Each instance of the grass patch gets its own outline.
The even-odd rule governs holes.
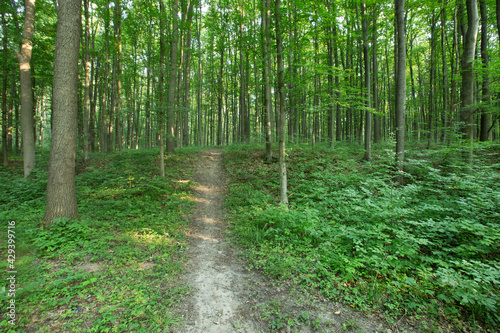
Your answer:
[[[332,299],[340,299],[355,308],[385,312],[388,321],[397,321],[404,313],[416,320],[426,317],[428,327],[437,327],[438,322],[452,323],[455,327],[494,328],[500,324],[499,306],[500,262],[500,166],[497,159],[500,147],[491,144],[478,147],[474,168],[462,163],[459,151],[448,147],[431,150],[408,150],[404,186],[395,183],[392,147],[374,146],[373,163],[360,162],[361,148],[350,144],[338,144],[333,151],[326,147],[292,146],[287,150],[288,180],[290,208],[286,211],[278,205],[279,191],[278,164],[265,164],[262,158],[264,150],[258,147],[228,147],[224,153],[224,161],[230,181],[226,206],[231,212],[233,235],[244,248],[250,264],[277,278],[290,279],[308,288],[314,288]]]
[[[188,290],[177,282],[182,271],[183,251],[186,246],[185,226],[192,207],[190,178],[199,149],[189,148],[165,157],[166,178],[159,177],[159,154],[157,149],[139,150],[126,150],[121,153],[92,154],[89,163],[77,163],[77,197],[81,221],[57,220],[48,231],[40,227],[45,208],[45,196],[47,181],[48,152],[42,151],[37,154],[37,167],[29,178],[24,179],[18,161],[13,161],[11,169],[0,168],[0,203],[1,233],[7,236],[7,221],[16,221],[16,326],[11,326],[4,318],[0,319],[0,330],[8,332],[38,331],[43,332],[164,332],[181,321],[175,314],[175,306]],[[7,238],[2,236],[0,240],[1,268],[4,273],[7,269]],[[0,307],[6,310],[9,299],[6,287],[0,285]]]

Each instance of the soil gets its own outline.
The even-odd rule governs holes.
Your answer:
[[[192,291],[189,297],[179,305],[179,313],[184,319],[183,326],[175,328],[172,332],[179,333],[191,332],[204,333],[215,332],[219,333],[232,332],[250,333],[258,332],[417,332],[409,318],[402,317],[396,324],[389,325],[381,314],[356,311],[339,303],[332,302],[298,289],[288,283],[269,280],[259,272],[246,269],[244,260],[237,255],[238,249],[232,245],[226,235],[226,225],[222,208],[225,195],[226,182],[222,165],[222,158],[220,149],[209,149],[202,152],[194,175],[196,208],[191,217],[187,272],[183,277],[184,282],[190,286]]]

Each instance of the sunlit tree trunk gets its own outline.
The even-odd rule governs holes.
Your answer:
[[[34,32],[35,20],[35,0],[25,0],[25,17],[21,50],[17,54],[20,70],[20,86],[21,114],[21,126],[23,153],[24,175],[27,178],[35,167],[35,143],[33,129],[33,95],[32,88],[31,67],[30,63],[32,54],[32,41]]]
[[[59,0],[57,11],[58,17],[54,65],[52,131],[47,188],[47,204],[44,219],[45,223],[49,226],[55,218],[63,217],[72,219],[78,217],[78,213],[76,197],[75,172],[75,162],[77,138],[78,88],[78,70],[79,48],[81,29],[81,0]]]
[[[462,138],[468,141],[469,148],[467,155],[467,159],[470,164],[472,162],[474,131],[474,84],[473,61],[474,61],[477,38],[479,22],[477,0],[466,0],[467,18],[468,24],[465,35],[464,42],[464,49],[462,59],[462,84],[461,95],[462,105],[460,113],[460,119],[463,124],[462,131]]]

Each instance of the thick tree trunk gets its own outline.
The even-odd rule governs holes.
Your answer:
[[[466,159],[472,164],[473,143],[474,135],[474,113],[475,111],[473,106],[474,102],[474,81],[473,64],[475,53],[479,22],[477,0],[466,0],[466,4],[468,25],[464,40],[464,49],[462,59],[462,85],[461,94],[462,106],[460,114],[460,119],[463,124],[462,131],[462,138],[469,142],[469,147]]]
[[[23,38],[20,52],[17,53],[20,70],[20,79],[21,121],[21,125],[23,154],[24,176],[28,177],[35,166],[35,143],[33,129],[33,98],[31,72],[31,68],[30,64],[32,53],[32,40],[34,32],[35,14],[35,0],[25,0],[25,19],[23,31]]]
[[[404,160],[405,118],[406,81],[406,46],[405,23],[405,19],[404,15],[405,11],[405,0],[395,0],[395,7],[397,26],[397,66],[396,97],[395,107],[396,121],[396,151],[395,158],[397,167],[399,171],[403,170]],[[399,182],[402,183],[403,179],[402,177],[398,177]]]
[[[57,10],[58,17],[54,65],[52,131],[47,188],[47,205],[44,220],[48,227],[54,219],[63,217],[71,219],[78,217],[75,180],[75,160],[77,140],[78,87],[78,72],[79,46],[81,30],[81,0],[60,0]]]
[[[275,0],[275,20],[276,36],[277,58],[278,80],[279,111],[280,118],[279,119],[279,168],[280,190],[280,200],[281,204],[286,206],[288,205],[287,186],[287,172],[285,159],[286,117],[285,101],[284,80],[283,49],[281,31],[281,25],[280,0]]]

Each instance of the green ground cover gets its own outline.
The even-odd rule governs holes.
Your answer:
[[[266,164],[263,159],[264,149],[254,146],[232,146],[225,149],[224,161],[230,183],[226,205],[231,214],[231,235],[244,249],[249,265],[279,279],[286,279],[318,291],[333,300],[340,300],[356,309],[384,312],[389,322],[396,322],[403,316],[410,316],[419,321],[421,330],[438,331],[440,323],[449,322],[457,328],[468,327],[480,332],[481,327],[493,329],[499,325],[500,287],[500,151],[498,146],[480,146],[473,167],[463,164],[459,150],[451,148],[428,150],[417,147],[408,151],[404,186],[399,186],[395,181],[392,147],[378,146],[374,148],[374,160],[368,164],[360,161],[363,152],[360,147],[349,144],[339,144],[332,150],[325,147],[293,146],[287,149],[288,161],[289,210],[278,205],[279,188],[277,163]]]
[[[22,178],[22,160],[14,161],[9,169],[0,169],[0,225],[0,268],[3,274],[7,269],[7,231],[7,221],[15,221],[16,243],[16,326],[9,325],[3,315],[0,319],[0,331],[22,332],[26,331],[51,332],[106,332],[110,331],[163,332],[180,320],[175,314],[175,306],[188,289],[176,282],[182,271],[182,252],[186,245],[185,227],[187,223],[187,215],[191,210],[190,192],[193,161],[199,149],[186,149],[166,158],[166,178],[159,178],[159,154],[157,149],[133,151],[128,149],[122,153],[94,153],[88,163],[77,163],[77,197],[81,221],[57,220],[49,230],[44,230],[41,223],[45,208],[45,196],[47,177],[48,152],[42,151],[37,154],[37,167],[29,178]],[[0,284],[0,312],[5,313],[9,299],[5,284]]]

